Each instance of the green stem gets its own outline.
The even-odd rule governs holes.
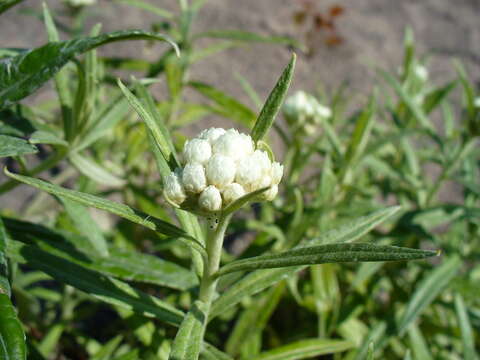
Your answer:
[[[200,290],[199,299],[205,306],[205,319],[202,332],[205,333],[206,325],[208,321],[208,316],[215,292],[218,279],[214,276],[219,268],[225,232],[231,219],[231,214],[224,217],[222,216],[219,220],[218,226],[214,229],[209,228],[206,242],[207,258],[204,264],[204,270],[200,285]]]

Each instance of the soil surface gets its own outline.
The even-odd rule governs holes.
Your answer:
[[[318,12],[326,14],[332,6],[340,6],[345,12],[335,18],[335,36],[342,39],[338,45],[327,45],[326,41],[335,42],[327,26],[311,35],[311,47],[314,51],[310,55],[300,52],[292,89],[314,90],[320,85],[330,92],[346,81],[350,86],[350,93],[358,104],[363,102],[376,78],[375,71],[376,66],[394,71],[401,63],[403,55],[403,39],[406,26],[414,30],[418,54],[428,55],[430,76],[436,84],[453,78],[452,58],[457,57],[465,64],[474,80],[480,80],[480,0],[404,0],[400,1],[384,0],[332,0],[311,0]],[[231,49],[197,63],[192,70],[191,78],[212,84],[252,105],[242,90],[234,75],[238,73],[246,78],[264,99],[267,95],[290,57],[291,49],[283,45],[257,44]],[[194,27],[195,31],[222,29],[240,29],[267,35],[288,35],[303,41],[305,37],[305,26],[300,27],[293,21],[293,15],[302,9],[300,0],[209,0],[198,18]],[[46,42],[46,34],[42,23],[30,10],[41,11],[41,0],[27,0],[2,15],[0,23],[0,46],[24,48],[39,46]],[[133,28],[149,30],[152,22],[158,22],[159,18],[145,11],[131,7],[119,1],[99,0],[98,5],[88,8],[88,27],[102,22],[102,31],[109,31]],[[155,59],[164,48],[161,44],[145,49],[144,45],[137,42],[110,44],[100,51],[111,56],[132,56]],[[1,208],[17,207],[29,192],[23,187],[8,195],[0,198]],[[64,15],[65,7],[60,0],[46,0],[49,7],[54,10],[62,23],[69,23],[69,17]],[[172,11],[177,11],[177,0],[149,0],[148,2]],[[26,101],[38,101],[49,96],[50,89],[48,84],[42,90]],[[199,45],[206,45],[213,43],[210,39]],[[0,183],[5,179],[0,174]]]

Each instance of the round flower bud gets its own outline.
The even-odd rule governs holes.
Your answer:
[[[262,194],[261,198],[265,199],[263,200],[271,201],[275,198],[278,193],[278,186],[276,185],[272,185],[271,188],[266,191]]]
[[[186,163],[195,163],[204,164],[210,159],[212,152],[211,146],[207,140],[195,138],[186,142],[184,148],[184,157]]]
[[[236,183],[232,183],[228,185],[224,189],[223,193],[224,205],[227,205],[241,197],[245,195],[245,191],[243,187],[240,184]]]
[[[66,2],[70,5],[74,7],[79,7],[84,6],[91,5],[95,4],[96,0],[67,0]]]
[[[332,114],[332,113],[331,109],[316,102],[317,103],[315,107],[315,115],[319,118],[329,118]]]
[[[222,128],[210,128],[204,130],[199,134],[198,138],[206,140],[212,145],[218,138],[226,133],[226,131]]]
[[[425,82],[428,78],[428,71],[426,67],[422,65],[418,64],[414,67],[414,73],[418,80],[422,81],[420,82]]]
[[[177,172],[172,172],[165,178],[164,183],[164,192],[166,197],[171,201],[178,205],[179,205],[186,199],[186,195],[180,179],[179,171],[175,171]]]
[[[297,92],[286,100],[284,105],[283,110],[286,116],[292,119],[297,118],[309,110],[309,100],[308,96],[305,92],[301,91],[297,91]]]
[[[229,129],[226,133],[219,137],[213,144],[213,150],[214,154],[220,154],[231,158],[234,160],[238,160],[253,152],[253,143],[249,135],[240,134],[237,130],[233,129]]]
[[[269,176],[271,172],[271,167],[272,165],[270,159],[266,151],[260,150],[255,150],[255,151],[252,155],[252,161],[258,162],[261,168],[261,171],[264,176]]]
[[[274,162],[272,165],[271,173],[272,179],[272,184],[277,185],[279,184],[282,178],[283,174],[284,166],[277,162]]]
[[[204,189],[200,196],[198,200],[199,205],[203,210],[210,211],[217,211],[221,209],[222,205],[222,200],[220,192],[215,186],[211,185]]]
[[[208,184],[213,185],[220,189],[224,188],[228,184],[232,183],[235,177],[236,169],[235,163],[232,158],[219,154],[214,154],[207,163],[206,168],[206,175],[208,182]]]
[[[182,175],[182,180],[184,188],[187,192],[195,193],[199,193],[205,189],[207,185],[207,181],[206,179],[204,167],[200,164],[196,163],[189,163],[184,167]]]
[[[262,179],[263,175],[263,171],[262,164],[252,155],[240,160],[237,165],[237,172],[235,176],[235,181],[241,185],[248,193],[254,189],[258,189],[258,186]]]

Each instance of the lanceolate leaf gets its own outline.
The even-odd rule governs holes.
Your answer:
[[[78,202],[83,205],[104,210],[163,234],[185,240],[188,244],[193,246],[196,250],[203,254],[205,251],[203,246],[195,239],[183,230],[171,224],[123,204],[102,198],[89,194],[63,188],[38,179],[11,173],[5,167],[5,174],[10,177],[16,180],[35,187],[54,195],[66,198],[66,199]]]
[[[273,350],[268,351],[252,358],[251,360],[292,360],[312,358],[322,355],[342,352],[354,347],[354,344],[348,341],[324,339],[307,339],[279,347]]]
[[[199,82],[191,82],[188,84],[197,91],[217,104],[212,107],[212,111],[219,113],[238,122],[247,127],[251,127],[256,117],[254,112],[249,108],[235,99],[221,91],[207,84]]]
[[[0,218],[0,359],[13,360],[26,360],[26,352],[25,335],[21,324],[17,316],[16,311],[10,300],[10,286],[7,277],[7,265],[5,257],[5,253],[7,245],[7,235],[2,221]]]
[[[189,312],[185,317],[178,331],[172,346],[172,349],[168,360],[197,360],[201,349],[204,325],[206,321],[206,317],[203,308],[205,304],[199,301],[196,301]]]
[[[231,272],[238,271],[272,268],[329,263],[346,262],[396,261],[401,261],[421,259],[437,255],[438,252],[390,246],[367,244],[331,244],[312,247],[305,247],[276,254],[270,255],[259,256],[233,262],[226,265],[219,270],[217,274],[220,276]]]
[[[196,38],[201,38],[205,37],[210,38],[224,39],[237,41],[254,42],[274,43],[281,44],[290,45],[298,47],[302,47],[300,43],[294,39],[288,37],[282,36],[264,36],[256,33],[238,30],[212,30],[200,33],[199,33],[194,36]]]
[[[154,141],[153,145],[159,149],[168,166],[162,165],[161,169],[162,173],[162,177],[166,175],[163,173],[168,171],[168,169],[174,169],[178,166],[178,162],[176,159],[173,145],[167,129],[159,118],[158,112],[153,104],[153,101],[143,87],[137,83],[137,87],[142,93],[142,101],[139,100],[128,88],[124,86],[122,82],[118,79],[118,85],[130,104],[145,123]]]
[[[428,275],[419,285],[409,302],[406,309],[398,323],[398,332],[402,335],[409,326],[437,296],[448,285],[450,281],[455,275],[461,266],[461,260],[457,257],[452,257]]]
[[[179,325],[183,317],[183,313],[170,305],[158,299],[131,287],[126,283],[101,274],[83,267],[61,258],[50,254],[35,246],[25,246],[21,248],[20,254],[27,262],[29,266],[46,273],[58,281],[68,284],[107,303],[117,306],[123,307],[145,316],[158,318],[158,319],[175,325]]]
[[[0,135],[0,158],[3,157],[17,156],[26,154],[30,154],[38,152],[37,148],[33,145],[29,143],[26,140],[10,136],[4,135]]]
[[[44,251],[95,271],[124,280],[153,284],[179,290],[186,290],[197,285],[198,281],[195,275],[190,271],[172,262],[166,261],[159,257],[130,250],[123,250],[113,247],[109,248],[109,257],[99,256],[87,239],[82,236],[62,231],[62,232],[55,231],[43,226],[27,222],[4,218],[5,225],[14,240],[10,241],[9,252],[9,257],[20,263],[25,263],[26,259],[21,256],[22,249],[25,245],[23,243],[36,245]]]
[[[246,204],[251,201],[255,201],[256,196],[257,197],[269,189],[269,187],[265,187],[247,194],[241,197],[230,204],[222,211],[226,215],[235,212]]]
[[[0,110],[11,105],[32,93],[41,86],[53,76],[69,61],[77,55],[81,54],[102,45],[117,41],[128,40],[142,40],[140,39],[167,41],[176,49],[176,45],[167,36],[136,30],[131,30],[127,31],[121,31],[103,34],[98,36],[81,38],[60,42],[52,42],[40,47],[20,54],[14,57],[3,60],[0,64]]]
[[[464,360],[477,360],[478,356],[475,349],[475,339],[474,335],[465,304],[461,295],[457,294],[455,297],[455,307],[457,315],[459,326],[461,330],[463,346],[463,356]]]
[[[210,313],[210,319],[218,315],[227,309],[237,304],[246,296],[253,295],[274,284],[288,277],[305,268],[304,266],[276,269],[260,270],[252,272],[236,283],[220,296],[213,304]],[[397,206],[376,211],[369,215],[358,218],[338,228],[333,229],[325,233],[321,237],[302,242],[296,248],[341,242],[353,242],[396,213],[400,208]]]
[[[296,60],[296,56],[294,53],[291,59],[266,101],[256,121],[251,133],[252,139],[256,142],[262,139],[266,134],[273,123],[287,93],[294,71]]]

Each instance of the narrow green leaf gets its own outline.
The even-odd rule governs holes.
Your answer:
[[[203,344],[202,355],[205,359],[206,360],[232,360],[234,359],[227,354],[219,350],[210,344],[205,342]]]
[[[11,173],[5,167],[4,171],[6,175],[16,180],[35,187],[39,189],[47,192],[53,195],[63,197],[69,200],[75,201],[83,205],[96,208],[107,211],[160,233],[186,240],[188,244],[192,246],[203,255],[205,252],[204,247],[194,238],[181,229],[176,226],[120,203],[97,197],[93,195],[63,188],[38,179]]]
[[[242,345],[251,340],[253,336],[261,335],[269,319],[282,297],[285,287],[285,281],[272,288],[266,293],[261,295],[247,308],[246,308],[238,318],[233,329],[226,343],[225,348],[228,353],[233,356],[239,355],[242,349]]]
[[[353,360],[362,360],[366,358],[370,359],[371,357],[373,360],[374,348],[374,344],[378,343],[382,339],[387,329],[387,324],[383,321],[375,324],[366,337],[362,345],[358,350]]]
[[[65,64],[76,56],[100,46],[117,41],[130,40],[156,40],[165,41],[169,43],[178,51],[177,45],[167,37],[162,35],[136,30],[129,30],[103,34],[99,36],[81,38],[60,42],[52,42],[38,48],[30,50],[13,57],[7,59],[0,63],[0,110],[15,103],[32,93],[41,86],[59,71]]]
[[[130,109],[128,102],[122,94],[121,94],[115,98],[102,109],[100,109],[97,116],[93,120],[90,126],[85,130],[85,134],[83,135],[74,149],[78,152],[88,147],[103,136],[108,131],[112,128],[127,115]]]
[[[76,202],[64,198],[60,198],[69,216],[76,226],[77,229],[88,239],[91,246],[98,255],[102,257],[107,257],[109,254],[107,243],[100,228],[90,215],[86,207]]]
[[[356,121],[355,128],[350,139],[345,155],[345,166],[346,166],[357,159],[359,159],[363,153],[367,145],[374,122],[374,118],[375,110],[377,99],[375,95],[372,95],[366,108],[360,115]]]
[[[157,110],[153,104],[153,101],[143,86],[137,83],[137,89],[142,91],[142,101],[137,98],[129,89],[124,86],[122,82],[118,79],[117,83],[130,104],[145,123],[154,140],[170,169],[175,169],[178,165],[178,160],[176,159],[174,150],[168,130],[161,120]],[[162,172],[161,176],[165,176]]]
[[[283,36],[264,36],[257,33],[239,30],[209,30],[209,31],[198,33],[194,35],[194,38],[211,38],[250,42],[273,43],[294,46],[299,48],[303,48],[302,44],[295,40],[289,37]]]
[[[0,0],[0,14],[6,11],[10,8],[19,3],[23,1],[24,0]]]
[[[60,70],[54,77],[57,95],[60,103],[65,138],[70,140],[73,131],[72,114],[72,95],[69,86],[69,79],[64,70]],[[47,30],[48,38],[49,42],[59,42],[60,40],[59,34],[54,21],[47,5],[44,1],[43,3],[43,14],[45,26]]]
[[[457,315],[459,326],[461,331],[463,347],[463,360],[478,360],[478,355],[475,349],[475,340],[474,335],[465,304],[461,295],[456,293],[455,298],[455,307]]]
[[[408,329],[408,333],[411,346],[415,359],[432,360],[433,358],[428,348],[428,346],[422,333],[416,324],[412,324]]]
[[[22,221],[4,218],[5,224],[9,232],[15,240],[10,240],[9,257],[20,263],[25,263],[26,259],[21,256],[22,247],[26,246],[18,241],[29,244],[33,243],[46,252],[97,272],[124,280],[153,284],[179,290],[187,290],[197,285],[198,281],[194,273],[174,263],[166,261],[157,256],[131,251],[122,250],[114,247],[110,248],[108,257],[99,256],[90,244],[84,237],[65,232],[58,232],[42,226]]]
[[[256,116],[252,110],[245,105],[239,102],[234,98],[215,88],[207,84],[199,82],[191,82],[187,84],[200,93],[214,102],[217,106],[212,107],[212,110],[224,116],[236,121],[249,128],[251,127]]]
[[[30,136],[29,141],[32,144],[47,144],[68,147],[68,142],[58,137],[54,133],[47,131],[39,130],[37,131],[36,131]]]
[[[0,359],[25,360],[26,358],[26,354],[25,335],[22,327],[16,313],[15,309],[12,304],[8,295],[4,293],[0,291]]]
[[[260,270],[252,272],[237,282],[221,295],[213,304],[210,313],[210,319],[218,315],[227,309],[239,303],[245,296],[249,296],[255,294],[272,285],[304,269],[306,267],[291,267],[293,268],[283,269]],[[387,208],[376,211],[366,216],[360,217],[339,227],[326,232],[321,237],[302,242],[296,248],[326,244],[345,242],[352,242],[356,240],[367,233],[379,224],[395,214],[401,208],[397,206]]]
[[[256,121],[251,133],[252,138],[256,143],[265,136],[273,123],[278,112],[283,102],[291,82],[296,62],[296,55],[292,53],[292,58],[280,77],[265,103]]]
[[[118,347],[121,342],[123,338],[123,336],[122,335],[118,335],[116,336],[110,340],[97,351],[94,356],[91,357],[91,360],[109,360],[112,358],[113,354]]]
[[[150,4],[147,2],[139,0],[116,0],[117,2],[121,2],[126,4],[132,6],[145,10],[154,14],[160,17],[162,17],[168,19],[172,19],[175,15],[169,11]]]
[[[7,276],[7,265],[5,257],[5,252],[7,249],[7,235],[2,221],[0,218],[0,359],[17,360],[26,360],[26,352],[25,335],[23,331],[23,328],[17,316],[16,311],[10,299],[10,287]]]
[[[83,267],[61,258],[50,254],[35,246],[23,246],[20,254],[32,268],[43,271],[58,281],[72,286],[102,301],[131,310],[144,316],[158,318],[158,319],[174,325],[179,325],[184,314],[167,303],[131,287],[126,283],[101,274]]]
[[[168,360],[197,360],[200,353],[203,339],[203,331],[206,321],[206,317],[204,308],[205,304],[199,301],[196,301],[189,312],[185,317],[178,331],[172,346],[172,349]]]
[[[435,132],[432,124],[421,107],[412,98],[403,88],[399,82],[390,74],[384,71],[380,71],[381,74],[405,104],[418,122],[420,124],[426,129],[430,131]]]
[[[61,323],[57,323],[50,327],[48,331],[44,336],[42,340],[38,345],[38,350],[44,357],[48,358],[53,351],[57,346],[61,336],[65,328],[65,325]]]
[[[259,256],[235,261],[224,266],[218,271],[217,276],[237,271],[249,271],[259,269],[274,268],[305,265],[309,265],[329,263],[350,262],[398,261],[404,261],[422,259],[438,255],[437,251],[430,251],[391,246],[359,243],[357,244],[335,244],[323,245],[312,247],[305,247],[276,254]]]
[[[37,148],[26,140],[10,136],[4,135],[0,135],[0,158],[3,157],[20,156],[20,155],[37,153],[38,152]]]
[[[321,355],[332,354],[343,352],[352,348],[354,344],[348,341],[325,339],[306,339],[276,348],[276,349],[265,352],[251,359],[252,360],[296,360],[316,357]]]
[[[249,202],[254,201],[260,195],[264,192],[268,190],[270,187],[265,187],[263,188],[262,188],[247,194],[239,198],[227,206],[223,211],[224,214],[227,215],[234,212],[238,210],[242,207]]]
[[[426,93],[425,99],[423,103],[423,109],[425,114],[429,114],[440,105],[443,101],[457,85],[457,81],[452,81],[444,86],[433,90],[427,94]]]
[[[420,316],[422,312],[448,285],[460,268],[461,262],[459,258],[455,256],[449,259],[430,273],[427,276],[418,286],[410,300],[402,316],[398,322],[398,331],[401,335],[406,331],[411,323]]]
[[[69,158],[72,163],[81,173],[97,183],[113,187],[122,187],[126,181],[113,174],[100,165],[90,158],[89,158],[78,153],[70,153]]]

